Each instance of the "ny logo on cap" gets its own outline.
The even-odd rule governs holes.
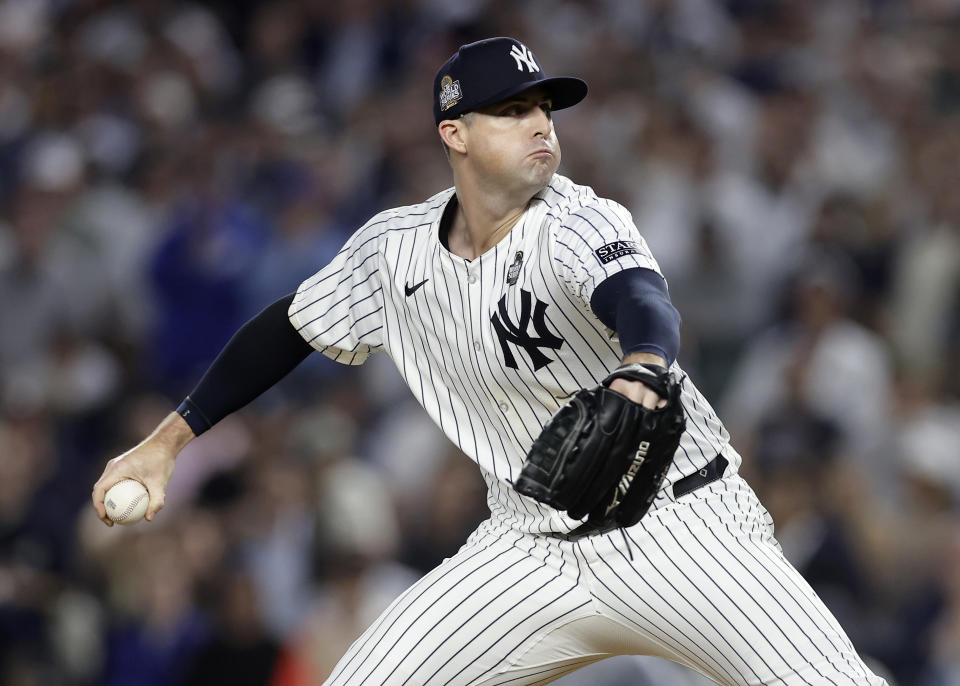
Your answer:
[[[530,73],[541,71],[534,59],[533,55],[526,46],[513,44],[509,55],[515,59],[518,71],[523,71],[524,63]]]

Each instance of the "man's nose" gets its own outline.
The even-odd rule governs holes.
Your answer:
[[[540,106],[532,108],[529,118],[532,120],[533,135],[542,137],[548,135],[552,123],[550,118],[544,110]]]

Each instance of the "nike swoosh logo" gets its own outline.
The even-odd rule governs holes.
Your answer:
[[[413,286],[405,284],[405,296],[409,297],[425,284],[429,279],[425,279],[425,280]]]

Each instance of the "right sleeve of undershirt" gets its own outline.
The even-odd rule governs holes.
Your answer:
[[[378,230],[379,223],[374,218],[352,236],[333,260],[325,267],[301,284],[288,310],[290,321],[302,337],[315,349],[338,362],[354,365],[363,363],[369,355],[382,347],[383,319],[383,298],[379,275]]]

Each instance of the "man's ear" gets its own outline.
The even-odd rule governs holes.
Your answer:
[[[443,142],[451,151],[455,151],[461,154],[466,154],[466,125],[462,118],[455,120],[442,120],[437,129]]]

